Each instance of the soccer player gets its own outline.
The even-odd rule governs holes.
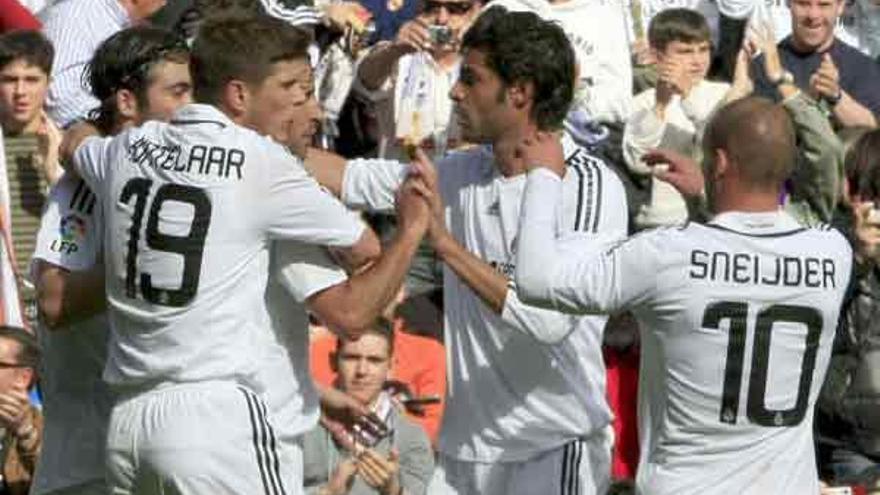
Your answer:
[[[524,164],[513,152],[522,139],[540,130],[559,129],[572,99],[575,76],[574,52],[562,28],[531,13],[509,13],[498,6],[483,13],[463,37],[461,77],[451,92],[466,141],[481,144],[440,161],[436,170],[422,166],[416,170],[433,194],[434,215],[428,234],[444,266],[445,345],[448,358],[447,398],[438,446],[440,453],[430,493],[529,494],[541,493],[604,492],[610,473],[610,452],[605,430],[611,418],[605,401],[601,338],[606,317],[573,318],[520,303],[510,284],[518,242],[516,228],[525,176]],[[564,138],[568,171],[563,189],[554,201],[560,203],[559,234],[573,251],[586,250],[598,236],[621,238],[626,232],[626,208],[622,184],[604,164]],[[377,160],[332,161],[314,156],[313,173],[352,206],[383,211],[392,208],[393,192],[410,172],[404,164]]]
[[[100,377],[106,360],[108,323],[105,310],[104,269],[101,259],[102,210],[95,196],[78,176],[67,172],[52,190],[42,219],[32,266],[41,316],[38,332],[44,351],[40,375],[45,418],[44,438],[33,489],[35,495],[56,493],[85,494],[105,494],[108,490],[104,481],[105,441],[112,400],[111,393]],[[100,45],[87,69],[92,94],[102,104],[92,114],[103,134],[112,135],[150,119],[169,120],[176,109],[191,100],[191,80],[189,72],[189,52],[184,42],[172,34],[157,28],[142,26],[121,30]]]
[[[642,327],[642,361],[639,404],[641,459],[637,476],[637,491],[652,494],[716,494],[819,493],[812,434],[813,407],[825,376],[842,300],[850,278],[852,251],[842,235],[829,227],[805,228],[778,207],[778,194],[794,163],[796,150],[793,127],[784,109],[760,98],[746,98],[722,108],[710,124],[704,142],[706,161],[706,190],[717,216],[707,224],[692,223],[647,232],[611,246],[577,254],[564,251],[556,239],[557,197],[562,192],[563,154],[551,137],[541,137],[520,149],[530,166],[524,198],[516,276],[518,294],[526,302],[574,314],[630,309]],[[695,165],[679,155],[656,151],[650,158],[653,163],[666,162],[671,177]]]
[[[372,237],[361,223],[316,184],[282,143],[300,142],[313,132],[298,116],[311,97],[311,71],[307,59],[308,36],[283,22],[269,18],[216,18],[202,26],[191,51],[195,101],[176,112],[170,123],[150,122],[109,139],[88,138],[75,149],[73,166],[97,195],[106,214],[104,236],[106,275],[111,331],[105,379],[123,393],[112,411],[108,434],[108,481],[115,494],[167,489],[187,493],[297,493],[298,464],[288,442],[278,442],[266,403],[262,359],[265,354],[266,292],[271,240],[282,239],[333,246],[354,264],[372,255]],[[368,271],[365,305],[379,312],[396,293],[408,263],[428,224],[428,204],[408,185],[399,195],[402,231]]]

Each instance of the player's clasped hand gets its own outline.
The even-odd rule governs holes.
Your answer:
[[[430,208],[431,216],[431,220],[428,231],[428,235],[434,243],[441,235],[449,234],[445,227],[444,208],[442,197],[440,193],[437,173],[435,167],[427,156],[421,149],[417,149],[415,153],[415,159],[411,162],[410,177],[415,180],[414,185],[420,192],[426,200]]]
[[[396,207],[398,223],[403,231],[412,229],[424,233],[430,225],[430,211],[429,200],[427,197],[430,193],[421,181],[415,178],[408,178],[400,187],[396,195]]]

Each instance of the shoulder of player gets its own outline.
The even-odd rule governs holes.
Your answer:
[[[838,227],[828,223],[818,223],[804,229],[804,234],[815,236],[821,241],[833,245],[844,252],[851,254],[852,250],[851,244],[844,233],[840,231]]]
[[[84,180],[75,175],[65,174],[62,178],[56,185],[52,187],[47,203],[47,208],[52,204],[57,205],[58,211],[63,213],[70,212],[77,212],[85,215],[90,216],[96,211],[97,201],[97,196],[93,193]]]
[[[640,257],[646,257],[653,253],[684,253],[685,251],[671,247],[678,244],[691,242],[694,237],[694,227],[698,228],[699,224],[686,221],[679,224],[655,227],[643,230],[620,240],[611,243],[611,251],[621,248],[637,251]]]
[[[602,159],[591,154],[582,148],[578,147],[570,151],[566,159],[566,173],[563,178],[566,194],[575,194],[579,196],[588,196],[595,195],[594,201],[606,202],[610,200],[614,200],[616,196],[623,194],[623,187],[618,176]]]

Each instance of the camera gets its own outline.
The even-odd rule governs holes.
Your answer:
[[[453,44],[454,38],[452,29],[450,27],[442,25],[430,25],[428,28],[431,41],[434,46],[444,46]]]

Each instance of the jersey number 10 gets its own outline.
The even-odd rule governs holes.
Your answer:
[[[178,184],[163,184],[158,188],[150,206],[145,233],[145,242],[150,249],[179,254],[184,259],[180,288],[173,290],[154,287],[150,273],[140,273],[139,282],[141,292],[145,300],[158,305],[180,307],[187,305],[195,296],[198,288],[205,240],[210,222],[212,207],[209,197],[202,189]],[[145,178],[132,178],[123,188],[119,200],[122,204],[128,204],[131,199],[135,198],[134,209],[127,247],[125,287],[127,297],[134,298],[138,295],[136,282],[138,247],[143,219],[153,181]],[[159,214],[165,201],[171,201],[188,204],[193,207],[193,219],[187,236],[176,236],[165,234],[159,231]]]
[[[823,323],[822,314],[814,308],[792,305],[773,305],[759,310],[754,326],[754,340],[751,359],[751,372],[749,378],[746,408],[748,419],[755,424],[771,427],[795,426],[803,420],[807,407]],[[787,410],[770,410],[765,407],[765,401],[773,326],[778,322],[802,323],[807,329],[805,351],[803,355],[795,405]],[[748,304],[743,302],[719,301],[707,306],[703,316],[702,328],[718,329],[722,320],[729,319],[729,335],[720,413],[720,422],[736,424],[745,354],[748,319]]]

